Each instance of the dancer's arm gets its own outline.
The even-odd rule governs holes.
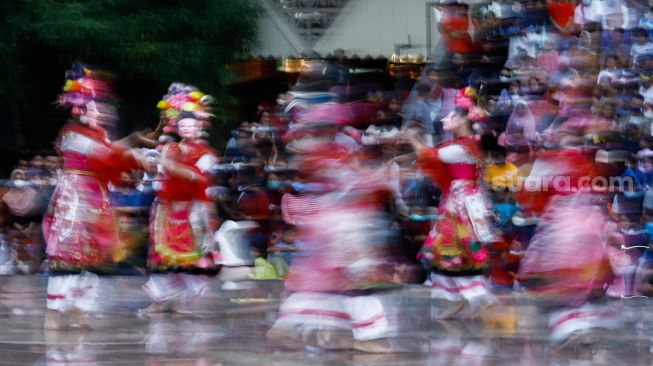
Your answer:
[[[192,182],[207,182],[207,178],[194,169],[183,164],[178,163],[174,161],[167,159],[162,159],[161,163],[167,174],[171,175],[169,176],[180,178]]]

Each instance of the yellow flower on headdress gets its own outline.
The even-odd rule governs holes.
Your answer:
[[[476,94],[476,90],[472,87],[466,87],[465,90],[465,95],[470,98],[474,99],[478,96]]]
[[[188,96],[194,100],[196,101],[201,99],[205,94],[200,91],[194,91],[188,94]]]
[[[73,86],[73,80],[66,80],[63,90],[67,92],[72,90]]]
[[[171,105],[167,100],[160,100],[157,104],[157,108],[163,110],[168,109],[172,106]]]

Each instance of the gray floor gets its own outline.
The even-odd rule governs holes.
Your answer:
[[[623,330],[609,333],[594,333],[591,345],[575,345],[562,349],[548,345],[546,323],[542,308],[523,295],[513,294],[500,296],[505,319],[514,319],[500,326],[481,321],[437,321],[430,318],[439,309],[429,298],[428,289],[418,286],[409,286],[384,294],[384,301],[392,304],[401,330],[392,345],[409,352],[386,354],[370,354],[349,350],[331,350],[315,347],[285,347],[266,339],[265,334],[275,320],[283,284],[275,281],[229,281],[242,277],[242,273],[224,273],[214,280],[208,294],[181,314],[148,318],[140,316],[137,310],[149,304],[140,287],[147,279],[140,277],[103,277],[101,281],[101,310],[92,320],[94,331],[43,331],[46,277],[37,276],[0,277],[0,365],[300,365],[591,365],[652,364],[653,319],[649,299],[631,299],[615,300],[610,304],[624,314]]]

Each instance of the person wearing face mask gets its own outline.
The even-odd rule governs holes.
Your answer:
[[[29,181],[27,180],[26,179],[26,173],[24,170],[20,169],[15,169],[10,175],[10,179],[12,187],[21,188],[25,187],[25,186],[29,185]]]
[[[112,110],[102,106],[114,100],[110,85],[111,79],[109,75],[91,70],[76,62],[66,74],[66,81],[58,104],[71,110],[71,120],[62,128],[56,141],[56,148],[63,156],[64,162],[62,175],[43,220],[43,232],[47,245],[48,266],[47,311],[44,327],[48,329],[59,329],[71,325],[91,327],[83,313],[95,310],[98,293],[99,279],[93,272],[105,269],[115,263],[115,254],[119,241],[116,217],[110,206],[107,186],[110,181],[116,181],[120,172],[137,167],[134,150],[128,150],[127,140],[111,143],[104,128],[113,121],[115,115],[103,112]],[[69,314],[69,324],[64,324],[61,317]]]
[[[508,83],[511,81],[512,77],[510,69],[506,68],[501,69],[501,70],[499,74],[499,78],[500,82],[504,83]]]
[[[267,193],[271,204],[278,206],[280,203],[282,194],[286,192],[290,187],[290,183],[286,180],[286,175],[278,171],[268,173],[266,184],[267,188]]]
[[[26,179],[26,171],[21,169],[14,169],[10,176],[10,190],[4,194],[1,199],[4,204],[10,213],[18,218],[22,221],[31,219],[38,220],[39,216],[43,214],[43,210],[47,204],[48,200],[44,195],[44,189],[39,187],[34,183]]]
[[[218,161],[216,154],[203,139],[203,130],[209,123],[212,98],[191,86],[174,82],[158,105],[166,124],[163,133],[178,133],[181,142],[170,142],[164,145],[161,151],[159,161],[161,169],[161,189],[156,191],[157,197],[153,205],[150,224],[151,234],[151,245],[148,257],[148,267],[153,274],[143,287],[154,303],[142,311],[145,313],[152,313],[176,311],[178,306],[200,297],[207,290],[208,278],[204,275],[217,273],[218,269],[212,256],[214,249],[211,222],[214,213],[213,208],[206,194],[211,179],[209,171]]]

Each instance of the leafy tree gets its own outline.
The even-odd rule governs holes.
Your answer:
[[[156,102],[164,93],[170,82],[179,81],[195,85],[214,96],[219,101],[229,98],[223,90],[230,76],[223,65],[247,54],[256,35],[256,21],[259,9],[255,0],[10,0],[0,3],[0,67],[6,72],[0,73],[0,94],[20,113],[23,133],[32,146],[46,146],[65,119],[64,114],[56,112],[52,105],[62,85],[64,71],[76,60],[110,70],[118,76],[118,93],[123,102],[125,129],[153,126],[157,118]],[[217,105],[218,115],[224,105]]]

